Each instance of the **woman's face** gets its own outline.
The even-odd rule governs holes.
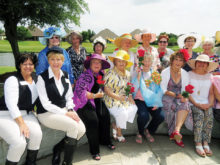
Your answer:
[[[168,45],[168,42],[166,38],[161,38],[158,43],[159,48],[165,49]]]
[[[144,66],[143,64],[143,70],[144,72],[148,72],[150,69],[152,65],[152,61],[151,58],[147,58],[145,57],[143,61]]]
[[[25,63],[20,64],[20,69],[22,74],[28,75],[32,75],[31,74],[34,70],[34,66],[33,62],[29,59],[24,62]]]
[[[183,67],[184,63],[184,60],[183,59],[179,57],[175,57],[172,63],[171,62],[171,67],[174,67],[175,69],[179,69]]]
[[[208,62],[196,61],[195,66],[195,70],[199,70],[205,72],[207,71],[208,66]]]
[[[53,71],[57,71],[60,70],[63,64],[63,59],[62,61],[61,55],[52,55],[48,60],[48,62],[50,66]]]
[[[124,72],[127,65],[127,62],[124,60],[118,59],[114,59],[114,64],[117,69],[123,72]]]
[[[211,51],[213,47],[214,46],[210,43],[205,43],[205,45],[204,43],[202,47],[204,51]]]
[[[101,55],[103,51],[103,46],[99,43],[96,44],[94,50],[95,48],[95,53]]]
[[[143,43],[150,43],[150,42],[152,38],[151,34],[144,34],[143,33],[142,38]]]
[[[124,51],[128,51],[131,47],[131,40],[127,39],[123,39],[121,42],[121,49],[126,50]]]
[[[58,46],[60,45],[60,37],[55,35],[53,37],[49,39],[49,47]]]
[[[185,43],[183,44],[185,44],[185,48],[192,49],[195,44],[195,39],[191,38],[187,39],[186,39]]]
[[[72,35],[72,39],[71,37],[72,41],[71,39],[73,47],[78,47],[80,44],[80,40],[78,36],[76,35]]]
[[[90,69],[95,73],[99,73],[100,69],[101,71],[102,65],[102,61],[98,59],[92,59],[90,63]]]

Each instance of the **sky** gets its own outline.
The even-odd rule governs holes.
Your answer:
[[[173,33],[178,35],[187,33],[192,32],[196,32],[202,35],[209,37],[214,36],[216,31],[220,31],[220,0],[85,0],[88,4],[90,11],[81,16],[80,27],[74,25],[70,25],[70,29],[73,29],[79,31],[90,29],[97,33],[103,29],[108,28],[114,32],[118,35],[125,33],[129,33],[137,28],[142,30],[143,29],[149,29],[158,35],[162,32]]]

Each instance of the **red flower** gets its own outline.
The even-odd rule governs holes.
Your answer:
[[[132,87],[131,86],[130,93],[132,93],[136,90],[134,89],[136,88]]]
[[[160,52],[159,57],[159,58],[163,58],[163,57],[165,54],[165,52]]]
[[[119,49],[120,48],[115,48],[114,52],[115,51],[118,51]]]
[[[98,75],[97,78],[97,83],[101,86],[102,86],[106,83],[104,82],[106,81],[102,80],[102,76],[100,75]]]
[[[89,60],[91,57],[90,56],[86,56],[86,60]]]
[[[191,94],[193,93],[194,86],[193,86],[189,84],[189,86],[188,84],[185,88],[185,91]]]
[[[182,53],[186,62],[189,60],[190,56],[187,49],[180,49],[179,52]]]
[[[129,86],[133,86],[131,85],[133,84],[128,82],[127,85]]]
[[[139,57],[144,57],[145,51],[143,49],[139,49],[138,51]]]
[[[98,75],[97,78],[98,80],[102,80],[102,76],[100,75]]]

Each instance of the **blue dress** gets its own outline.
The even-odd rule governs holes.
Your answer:
[[[46,47],[38,54],[38,63],[36,67],[36,71],[37,75],[41,74],[42,73],[46,70],[48,69],[49,65],[46,54],[50,48]],[[65,49],[61,48],[63,49],[64,61],[63,65],[62,65],[61,69],[69,74],[69,77],[71,84],[74,84],[74,75],[73,75],[70,61],[69,56]]]

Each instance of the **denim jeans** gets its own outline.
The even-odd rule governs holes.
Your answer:
[[[144,101],[138,100],[136,98],[135,102],[138,108],[137,115],[138,113],[137,121],[139,133],[140,134],[143,136],[144,134],[144,130],[146,126],[146,125],[149,121],[150,117],[149,115],[151,115],[152,119],[148,125],[147,128],[151,134],[154,134],[158,127],[164,120],[164,114],[161,108],[155,109],[157,110],[152,110],[153,107],[147,107],[147,106]]]

